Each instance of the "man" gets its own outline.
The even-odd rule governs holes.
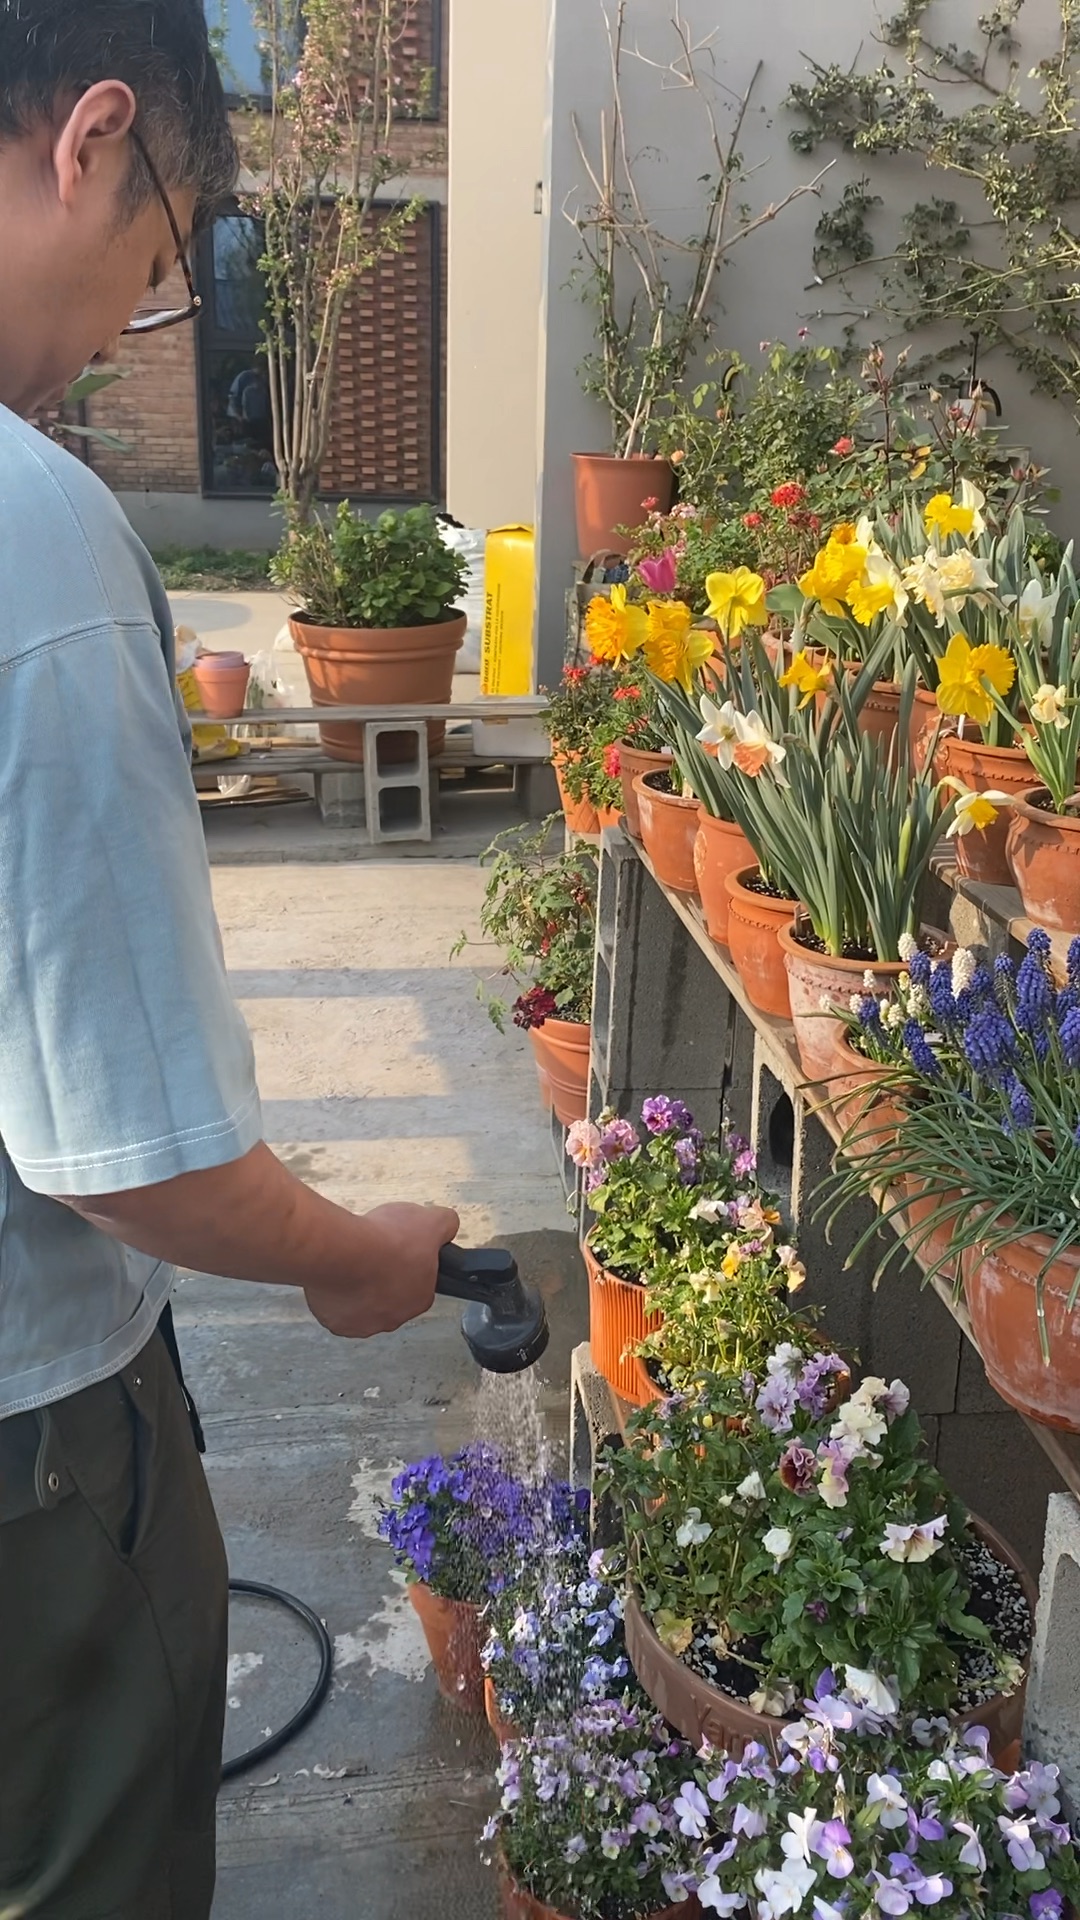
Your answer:
[[[295,1181],[262,1142],[250,1043],[228,990],[173,678],[171,616],[154,568],[103,485],[25,422],[112,342],[179,260],[185,271],[192,227],[234,183],[236,157],[199,0],[0,0],[0,1157],[0,1917],[42,1920],[207,1920],[214,1886],[213,1825],[224,1705],[226,1574],[223,1550],[176,1375],[158,1327],[175,1264],[304,1289],[313,1315],[335,1334],[360,1338],[396,1329],[432,1305],[439,1249],[458,1231],[453,1211],[401,1204],[353,1217]]]

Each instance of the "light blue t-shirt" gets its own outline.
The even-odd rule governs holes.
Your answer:
[[[173,1269],[111,1240],[48,1195],[90,1196],[133,1189],[238,1159],[262,1138],[250,1038],[231,997],[211,896],[209,870],[189,765],[189,734],[174,683],[173,625],[160,579],[112,495],[85,465],[0,406],[0,1418],[53,1401],[119,1371],[147,1342],[170,1291]]]

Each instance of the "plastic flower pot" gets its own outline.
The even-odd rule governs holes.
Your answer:
[[[798,921],[779,928],[778,937],[786,968],[792,1020],[802,1069],[810,1081],[825,1082],[844,1071],[850,1060],[843,1022],[823,1009],[823,1001],[846,1010],[853,994],[864,990],[885,998],[906,968],[906,963],[868,963],[864,960],[830,956],[807,946],[797,936]],[[923,938],[942,954],[949,946],[944,934],[932,929],[924,929]],[[873,986],[866,985],[866,974],[873,975]]]
[[[620,458],[610,454],[572,454],[579,557],[586,561],[600,554],[628,555],[631,542],[629,536],[615,531],[618,527],[635,528],[642,526],[652,508],[643,504],[648,500],[662,513],[669,511],[674,495],[675,473],[665,458],[640,455]]]
[[[233,719],[243,713],[250,677],[250,665],[240,653],[203,654],[197,659],[193,670],[204,713],[215,719]]]
[[[749,1742],[759,1742],[780,1758],[779,1738],[784,1719],[761,1715],[704,1679],[662,1644],[633,1592],[627,1594],[625,1613],[626,1654],[643,1689],[669,1724],[698,1750],[707,1744],[738,1759]],[[959,1725],[981,1725],[989,1729],[991,1752],[995,1758],[1021,1736],[1026,1690],[1026,1670],[1024,1682],[1012,1693],[996,1695],[982,1705],[955,1716]],[[998,1559],[1018,1574],[1033,1620],[1038,1593],[1025,1567],[997,1531],[975,1516],[970,1516],[972,1528]]]
[[[972,1244],[961,1256],[964,1290],[977,1344],[991,1385],[1007,1403],[1037,1423],[1075,1433],[1080,1432],[1080,1306],[1070,1310],[1068,1296],[1080,1277],[1080,1246],[1072,1246],[1050,1266],[1041,1285],[1050,1360],[1042,1358],[1038,1319],[1038,1280],[1054,1243],[1041,1233],[1028,1233],[991,1252]]]
[[[582,1248],[589,1281],[590,1341],[593,1362],[608,1384],[619,1397],[633,1405],[646,1405],[655,1395],[655,1390],[646,1391],[644,1370],[639,1371],[637,1351],[649,1333],[660,1325],[659,1315],[646,1312],[646,1290],[642,1284],[625,1281],[603,1268],[586,1240]]]
[[[500,1920],[568,1920],[561,1910],[546,1904],[518,1886],[504,1861],[500,1861]],[[640,1920],[694,1920],[702,1913],[696,1898],[691,1898],[677,1906],[666,1908],[649,1916],[642,1916]]]
[[[456,658],[467,631],[467,614],[454,612],[447,620],[424,626],[394,629],[337,629],[312,625],[295,615],[288,623],[296,647],[303,660],[314,706],[363,705],[450,704]],[[364,729],[362,723],[319,724],[322,744],[329,757],[356,764],[364,760]],[[412,758],[413,745],[407,736],[387,737],[380,750],[380,757],[388,763]],[[431,722],[428,726],[428,752],[431,757],[441,752],[445,741],[445,723]]]
[[[935,757],[935,772],[938,778],[955,777],[971,792],[998,791],[1014,795],[1029,791],[1031,783],[1031,764],[1022,748],[985,746],[981,740],[950,733],[941,735]],[[1002,810],[995,821],[985,829],[954,835],[951,843],[960,875],[987,885],[1012,886],[1013,880],[1007,849],[1012,809]]]
[[[591,1044],[591,1028],[589,1024],[550,1018],[528,1031],[540,1079],[542,1096],[565,1127],[587,1118]]]
[[[665,769],[635,777],[634,790],[637,798],[642,840],[658,880],[673,891],[695,896],[698,889],[694,850],[699,824],[699,813],[697,800],[665,791],[654,783],[671,777]]]
[[[639,749],[624,740],[618,744],[621,780],[623,792],[623,809],[627,830],[633,838],[640,841],[642,837],[637,795],[634,788],[634,780],[639,775],[672,768],[673,755]]]
[[[424,1584],[413,1584],[408,1589],[410,1599],[420,1621],[436,1673],[440,1692],[447,1701],[462,1712],[479,1716],[484,1714],[484,1678],[480,1655],[483,1634],[480,1609],[476,1604],[451,1601],[438,1596]]]
[[[511,1723],[503,1720],[500,1714],[496,1687],[491,1678],[487,1677],[484,1682],[484,1710],[490,1728],[500,1746],[505,1747],[520,1739],[520,1731]]]
[[[729,873],[740,871],[753,861],[753,851],[740,827],[711,814],[698,804],[698,830],[694,846],[694,866],[707,930],[711,938],[720,945],[727,946],[728,939],[730,898],[726,884]]]
[[[781,928],[791,924],[795,903],[757,890],[748,883],[760,879],[759,869],[754,865],[728,875],[726,883],[729,896],[728,946],[748,998],[758,1011],[782,1019],[791,1019],[788,977],[778,936]]]
[[[1010,867],[1027,916],[1040,927],[1072,933],[1080,932],[1080,811],[1061,815],[1051,810],[1049,794],[1044,787],[1031,787],[1015,800],[1007,837],[1007,850]]]

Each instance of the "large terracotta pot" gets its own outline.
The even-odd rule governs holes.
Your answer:
[[[1070,1311],[1068,1296],[1080,1277],[1080,1228],[1077,1242],[1051,1265],[1041,1286],[1050,1361],[1042,1359],[1038,1320],[1038,1277],[1054,1243],[1040,1232],[1021,1235],[993,1253],[974,1246],[966,1249],[961,1261],[965,1294],[976,1340],[991,1384],[1006,1402],[1034,1421],[1071,1432],[1080,1432],[1080,1303]]]
[[[545,1104],[552,1108],[565,1127],[587,1118],[591,1044],[591,1028],[590,1024],[550,1018],[529,1032]]]
[[[415,628],[343,630],[310,625],[299,617],[290,618],[289,629],[303,660],[314,706],[361,705],[450,704],[455,662],[467,628],[467,614],[455,613],[445,621]],[[364,761],[364,729],[361,723],[320,724],[321,741],[329,757],[355,763]],[[398,741],[388,735],[379,752],[387,763],[411,758],[414,747],[406,734]],[[445,739],[445,724],[433,722],[428,725],[428,755],[441,753]]]
[[[669,753],[652,752],[637,748],[623,740],[617,746],[620,762],[620,775],[623,791],[623,809],[627,829],[631,836],[640,841],[642,837],[637,795],[634,789],[634,781],[638,775],[670,769],[673,763],[673,756]]]
[[[629,538],[616,532],[616,527],[638,528],[648,517],[644,502],[652,499],[660,511],[666,513],[672,504],[675,482],[673,469],[665,458],[636,455],[625,459],[603,454],[573,454],[573,464],[579,556],[586,561],[599,554],[627,555],[631,545]]]
[[[543,1903],[516,1884],[504,1865],[500,1875],[500,1906],[501,1920],[566,1920],[559,1910]],[[662,1912],[649,1916],[649,1920],[692,1920],[702,1912],[696,1899],[692,1898],[674,1907],[665,1908]]]
[[[642,840],[658,880],[674,891],[691,895],[697,892],[694,847],[698,830],[698,804],[696,799],[665,792],[650,783],[658,778],[658,773],[637,775],[633,787],[637,797]]]
[[[1080,812],[1059,815],[1037,802],[1049,800],[1046,788],[1032,787],[1014,802],[1007,840],[1008,860],[1027,915],[1040,927],[1072,933],[1080,932]]]
[[[1012,795],[1024,793],[1031,787],[1031,763],[1022,749],[986,746],[979,740],[950,733],[941,735],[934,762],[937,778],[956,777],[972,792],[999,791]],[[991,826],[952,838],[958,872],[966,878],[989,885],[1012,886],[1013,880],[1007,850],[1012,810],[1003,810]]]
[[[590,1344],[594,1364],[616,1394],[633,1405],[646,1405],[654,1395],[645,1393],[643,1372],[639,1372],[637,1350],[648,1334],[659,1325],[659,1316],[646,1311],[647,1294],[644,1286],[624,1281],[600,1266],[586,1239],[582,1247],[589,1283],[590,1321]]]
[[[479,1715],[484,1714],[484,1680],[480,1652],[483,1634],[479,1607],[470,1603],[455,1602],[439,1597],[423,1584],[413,1584],[408,1590],[410,1599],[419,1618],[436,1672],[440,1692],[453,1705],[464,1712]]]
[[[698,804],[698,830],[694,847],[694,866],[707,929],[712,939],[722,945],[727,945],[728,937],[730,898],[726,883],[729,874],[740,871],[753,862],[753,851],[741,828],[735,824],[715,817]]]
[[[843,1022],[823,1010],[823,1000],[845,1010],[853,994],[864,990],[885,998],[906,968],[905,962],[867,964],[865,960],[838,958],[812,950],[797,939],[794,925],[782,926],[778,935],[786,966],[792,1018],[801,1065],[809,1080],[822,1083],[841,1073],[851,1064]],[[946,951],[946,936],[934,930],[924,930],[932,934],[938,951]],[[866,982],[868,973],[873,979],[872,987]]]
[[[779,1738],[785,1720],[760,1714],[708,1682],[662,1645],[633,1592],[627,1594],[624,1620],[627,1654],[642,1688],[669,1724],[697,1749],[707,1744],[738,1759],[750,1742],[759,1742],[780,1758]],[[1026,1681],[1010,1695],[998,1694],[982,1705],[956,1717],[960,1725],[983,1725],[989,1729],[992,1755],[1003,1754],[1021,1734],[1026,1688]],[[1001,1536],[988,1524],[971,1515],[971,1526],[998,1558],[1019,1576],[1034,1621],[1037,1591],[1025,1567]]]
[[[891,1092],[878,1094],[868,1090],[884,1071],[878,1064],[860,1055],[851,1044],[850,1034],[844,1033],[839,1044],[840,1071],[825,1090],[824,1103],[832,1108],[837,1123],[843,1131],[843,1150],[846,1158],[856,1165],[867,1157],[878,1155],[894,1141],[902,1116],[902,1109]]]
[[[919,768],[923,767],[930,742],[942,719],[935,692],[919,686],[915,692],[910,727],[909,740],[914,763]]]
[[[500,1746],[507,1746],[521,1738],[519,1730],[510,1723],[503,1720],[500,1713],[497,1693],[495,1683],[487,1676],[484,1683],[484,1710],[489,1725]]]
[[[209,717],[221,720],[234,719],[243,713],[250,676],[250,665],[241,654],[240,653],[204,654],[196,660],[193,670],[204,713]]]
[[[757,1010],[781,1019],[791,1019],[791,1010],[787,973],[778,936],[781,928],[791,922],[795,903],[754,891],[745,883],[758,876],[757,866],[750,866],[728,876],[726,883],[729,895],[728,945],[748,998]]]
[[[570,755],[555,751],[552,755],[552,763],[555,773],[563,812],[567,827],[572,833],[593,836],[600,832],[599,811],[585,792],[578,800],[572,797],[565,782],[564,769]]]
[[[928,1271],[937,1266],[948,1248],[952,1235],[953,1219],[934,1228],[928,1234],[923,1231],[924,1224],[942,1203],[944,1196],[935,1193],[929,1196],[917,1190],[909,1179],[902,1182],[909,1197],[906,1212],[911,1249],[918,1262]],[[940,1269],[940,1276],[952,1284],[956,1280],[955,1261]]]

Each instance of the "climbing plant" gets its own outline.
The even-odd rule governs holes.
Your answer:
[[[1069,400],[1080,418],[1080,0],[1059,0],[1054,49],[1032,65],[1020,39],[1026,0],[994,0],[978,17],[971,45],[933,37],[934,0],[904,0],[899,12],[875,30],[885,55],[871,71],[860,70],[857,53],[850,66],[810,64],[810,82],[792,87],[786,103],[802,122],[789,136],[796,151],[809,154],[835,143],[876,163],[817,224],[816,284],[842,288],[852,304],[851,319],[870,308],[883,309],[911,330],[924,322],[951,322],[984,346],[1004,345],[1038,390]],[[910,207],[886,248],[879,244],[880,210],[887,197],[889,159],[914,155],[942,179],[943,190]],[[877,276],[872,296],[864,277]]]

